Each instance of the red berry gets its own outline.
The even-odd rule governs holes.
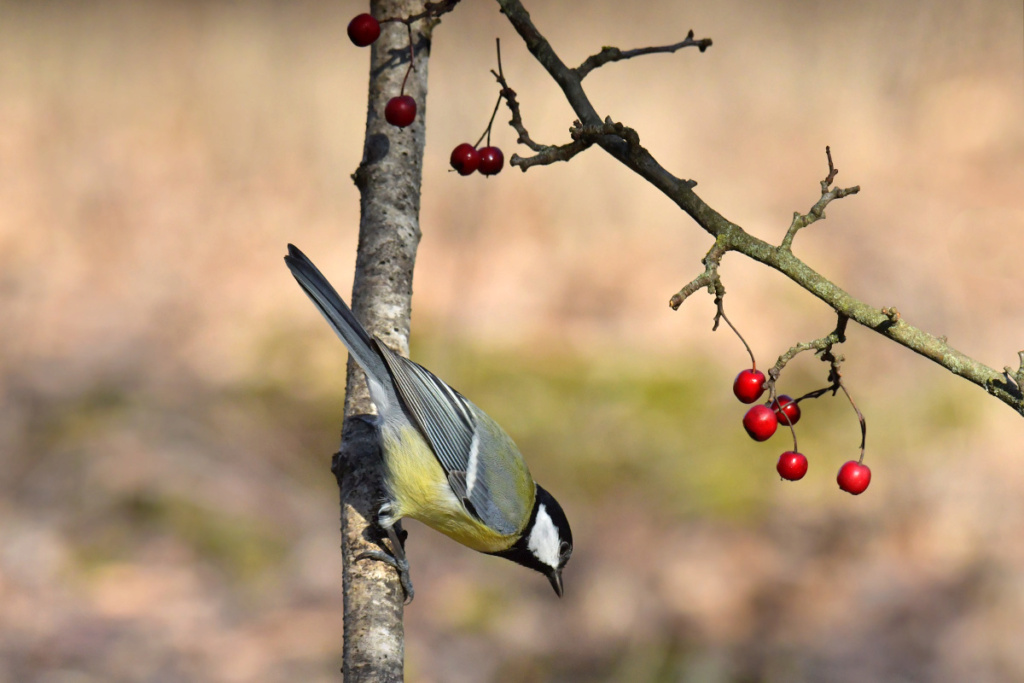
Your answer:
[[[779,459],[777,465],[777,471],[782,478],[792,481],[796,481],[802,478],[806,474],[808,465],[806,457],[802,453],[791,451],[787,451],[782,454]]]
[[[745,370],[738,374],[734,382],[733,391],[737,398],[743,403],[752,403],[758,400],[764,392],[764,384],[766,379],[763,373],[755,369]]]
[[[411,96],[405,95],[390,98],[385,109],[385,118],[387,122],[400,128],[406,127],[412,124],[415,119],[417,108],[415,100]]]
[[[471,145],[467,143],[463,143],[455,147],[451,154],[450,161],[451,166],[461,175],[465,176],[471,174],[477,169],[480,164],[481,160],[479,152]]]
[[[347,28],[348,35],[351,41],[356,45],[360,47],[365,47],[371,45],[379,37],[381,30],[379,22],[372,16],[366,12],[358,15],[352,19]]]
[[[774,411],[779,422],[782,426],[791,425],[795,425],[799,420],[801,416],[801,412],[798,404],[788,395],[779,395],[777,399],[770,404],[770,408]]]
[[[762,404],[754,406],[748,410],[743,419],[743,425],[749,435],[756,441],[764,441],[771,437],[776,431],[778,423],[775,413],[767,406]]]
[[[867,489],[871,479],[871,473],[868,467],[856,461],[847,461],[840,469],[838,473],[837,479],[840,489],[854,495],[858,495]]]
[[[479,172],[486,176],[495,175],[500,172],[503,166],[504,159],[503,154],[499,148],[490,146],[479,149],[480,160],[479,167]]]

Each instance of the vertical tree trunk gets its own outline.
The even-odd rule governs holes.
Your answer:
[[[351,308],[368,329],[395,350],[408,355],[413,271],[420,234],[419,215],[426,110],[427,70],[432,22],[421,20],[412,25],[415,70],[407,76],[404,93],[413,97],[419,107],[414,124],[401,130],[384,121],[384,108],[390,97],[399,96],[409,63],[409,35],[403,22],[383,23],[380,37],[371,49],[368,109],[363,159],[353,178],[361,193],[361,220]],[[373,412],[362,371],[350,359],[349,363],[342,447],[333,464],[340,488],[344,594],[344,677],[346,681],[402,681],[404,650],[403,611],[404,594],[394,568],[376,560],[354,560],[362,551],[374,548],[377,533],[373,523],[383,494],[379,487],[377,442],[370,427],[352,416]],[[421,0],[372,0],[371,12],[376,18],[408,17],[424,10]]]

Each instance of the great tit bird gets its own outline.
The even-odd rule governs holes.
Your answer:
[[[394,555],[374,551],[363,555],[385,561],[398,569],[409,601],[413,593],[404,551],[393,525],[404,516],[416,519],[476,551],[503,557],[545,574],[559,598],[563,595],[562,572],[573,550],[571,528],[559,503],[544,489],[535,483],[518,448],[501,427],[483,411],[425,368],[395,353],[376,337],[371,337],[325,277],[297,247],[288,244],[287,267],[365,372],[371,398],[378,412],[375,425],[379,431],[386,496],[378,511],[378,524],[389,535]]]

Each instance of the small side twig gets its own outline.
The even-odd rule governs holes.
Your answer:
[[[718,273],[718,268],[725,251],[717,242],[701,261],[705,267],[704,272],[699,275],[686,285],[677,293],[671,297],[669,304],[673,310],[677,310],[686,299],[701,288],[707,287],[709,293],[721,298],[726,293]]]
[[[836,395],[840,389],[841,371],[840,372],[841,365],[844,360],[844,356],[837,356],[832,353],[832,347],[829,346],[819,352],[819,359],[830,364],[830,369],[828,377],[829,384],[822,388],[807,393],[795,399],[794,402],[797,403],[807,399],[815,399],[829,393]]]
[[[1009,366],[1004,366],[1004,372],[1008,380],[1012,380],[1017,386],[1018,391],[1024,387],[1024,349],[1018,353],[1019,361],[1019,368],[1015,371]]]
[[[708,38],[694,40],[694,31],[690,30],[683,41],[670,45],[649,47],[623,51],[615,47],[603,47],[599,53],[590,56],[579,66],[572,70],[580,81],[592,71],[606,64],[645,55],[659,53],[673,53],[683,48],[694,46],[699,48],[702,53],[712,44],[712,40]]]
[[[535,152],[544,152],[553,148],[549,145],[540,143],[531,138],[522,121],[522,116],[519,111],[519,103],[516,99],[516,92],[511,88],[505,78],[505,73],[502,69],[502,56],[501,41],[498,40],[498,71],[489,70],[502,88],[498,95],[500,99],[504,99],[512,115],[512,120],[508,122],[519,136],[516,140],[519,144],[524,144]],[[492,120],[494,122],[494,115],[491,116]]]
[[[838,173],[838,169],[834,167],[829,147],[825,146],[829,168],[829,172],[825,179],[821,181],[821,197],[811,208],[807,214],[794,213],[792,222],[780,246],[781,250],[790,251],[794,237],[798,231],[826,217],[824,211],[827,205],[834,200],[858,193],[860,189],[859,185],[848,188],[835,187],[830,189],[831,184]]]
[[[540,146],[539,149],[530,144],[538,153],[531,157],[511,156],[510,164],[518,167],[523,171],[535,165],[546,165],[560,161],[566,161],[589,148],[600,139],[609,135],[618,137],[626,142],[630,154],[646,153],[639,141],[639,137],[635,130],[607,118],[604,123],[595,125],[585,125],[576,119],[569,131],[573,142],[559,146]],[[520,134],[521,141],[526,128],[520,131],[514,118],[512,124]]]
[[[515,153],[510,157],[509,164],[517,167],[524,172],[530,167],[542,165],[548,165],[556,162],[569,160],[578,154],[590,148],[592,143],[580,140],[558,146],[542,146],[538,154],[528,157],[523,157]]]
[[[846,330],[849,318],[843,314],[839,314],[836,328],[829,334],[821,338],[806,342],[799,343],[795,345],[779,357],[776,363],[768,372],[768,378],[766,382],[766,387],[769,391],[770,398],[774,398],[776,393],[775,385],[783,369],[795,356],[805,351],[812,350],[823,353],[822,360],[835,360],[830,351],[834,345],[844,343],[846,339]],[[818,397],[826,391],[835,391],[833,386],[820,391]],[[814,398],[818,396],[805,395],[796,401],[797,402],[803,398]],[[834,364],[834,372],[838,373],[838,365]]]
[[[592,146],[593,141],[573,138],[573,142],[558,146],[546,145],[537,142],[532,139],[523,121],[516,93],[508,84],[502,69],[499,42],[498,59],[498,71],[490,71],[501,87],[499,94],[499,102],[504,99],[512,117],[509,123],[517,133],[517,143],[525,145],[538,154],[526,158],[514,153],[509,160],[509,165],[518,167],[523,173],[532,166],[546,165],[560,161],[567,161]],[[580,123],[576,121],[570,132]],[[492,123],[494,117],[492,112]]]

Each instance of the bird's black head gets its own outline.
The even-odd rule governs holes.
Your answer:
[[[563,593],[561,573],[571,556],[573,548],[572,533],[567,519],[560,505],[545,489],[537,485],[535,501],[530,519],[521,536],[510,549],[493,554],[509,559],[546,575],[557,595],[561,597]]]

